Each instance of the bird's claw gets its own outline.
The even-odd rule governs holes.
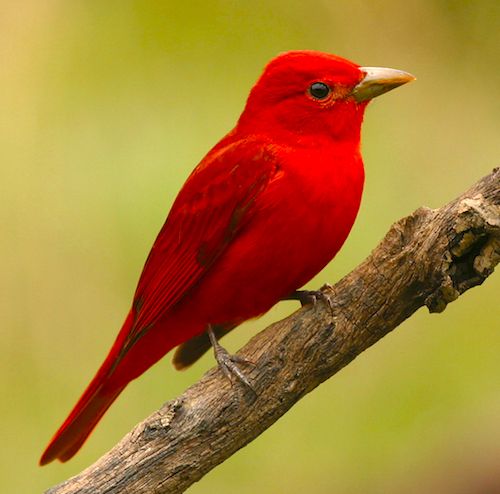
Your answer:
[[[246,364],[250,363],[249,361],[236,355],[229,354],[223,347],[219,347],[216,353],[216,359],[219,366],[222,371],[232,384],[234,376],[237,379],[256,396],[256,392],[248,379],[238,366],[237,364]]]
[[[315,306],[318,301],[322,301],[327,304],[333,314],[333,303],[330,297],[324,291],[332,288],[331,284],[324,284],[320,290],[298,290],[292,293],[292,295],[287,299],[298,300],[302,306],[309,305]]]
[[[239,355],[232,355],[223,347],[220,344],[217,340],[210,325],[207,331],[214,350],[214,355],[219,367],[231,384],[233,383],[233,377],[238,380],[250,391],[254,398],[258,395],[248,379],[238,366],[237,364],[255,365],[253,362]]]

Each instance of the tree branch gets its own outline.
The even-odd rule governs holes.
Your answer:
[[[394,329],[424,304],[433,312],[440,312],[463,292],[481,283],[489,276],[500,259],[500,169],[496,169],[460,197],[437,210],[422,208],[393,225],[383,240],[365,261],[333,287],[323,289],[332,305],[321,302],[298,311],[286,319],[272,325],[256,336],[239,353],[256,364],[244,368],[258,397],[253,399],[244,388],[236,384],[232,387],[220,370],[213,368],[197,383],[139,424],[107,454],[80,474],[49,490],[50,494],[89,493],[180,493],[268,428],[301,398],[354,359],[359,354]]]

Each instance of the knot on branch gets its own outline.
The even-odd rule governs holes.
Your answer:
[[[386,257],[398,256],[405,252],[406,255],[406,250],[414,251],[415,243],[422,239],[421,234],[428,226],[437,213],[437,211],[427,207],[423,206],[414,211],[412,214],[399,220],[393,224],[378,247],[384,249],[384,253]]]
[[[173,426],[174,419],[180,420],[179,419],[185,411],[183,408],[184,406],[184,401],[182,397],[169,402],[156,412],[156,420],[152,420],[146,424],[143,428],[137,428],[137,440],[147,441],[154,437],[165,435]]]
[[[500,206],[498,202],[488,200],[482,194],[478,194],[473,197],[467,197],[462,199],[455,205],[457,214],[456,219],[448,234],[448,244],[444,254],[442,274],[443,276],[439,287],[424,301],[430,312],[442,312],[450,302],[454,301],[461,294],[470,288],[481,284],[492,272],[500,260]]]

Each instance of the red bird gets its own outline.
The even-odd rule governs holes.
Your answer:
[[[178,195],[146,261],[129,313],[106,359],[72,411],[56,433],[40,459],[41,466],[54,460],[67,461],[77,452],[108,408],[129,382],[139,376],[176,346],[174,365],[179,369],[189,366],[213,345],[218,363],[226,373],[233,373],[249,387],[249,382],[237,367],[238,358],[229,355],[216,340],[244,321],[264,313],[280,300],[293,297],[304,302],[311,293],[296,291],[323,269],[336,254],[346,239],[357,215],[363,190],[364,172],[360,149],[360,132],[364,111],[370,99],[414,79],[412,75],[395,69],[364,67],[333,55],[310,51],[295,51],[282,54],[271,61],[251,91],[244,110],[235,128],[216,145],[195,168]]]

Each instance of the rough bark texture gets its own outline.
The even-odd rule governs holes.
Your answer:
[[[284,320],[272,325],[253,338],[239,353],[256,364],[244,369],[258,395],[256,399],[242,386],[231,386],[220,370],[213,368],[197,383],[139,424],[109,452],[82,473],[47,491],[51,494],[86,493],[180,493],[268,428],[302,397],[342,368],[424,305],[432,312],[440,312],[463,292],[483,282],[500,259],[500,170],[496,169],[460,197],[436,211],[423,207],[393,225],[383,240],[365,261],[333,287],[323,288],[331,304],[320,302],[300,310]]]

